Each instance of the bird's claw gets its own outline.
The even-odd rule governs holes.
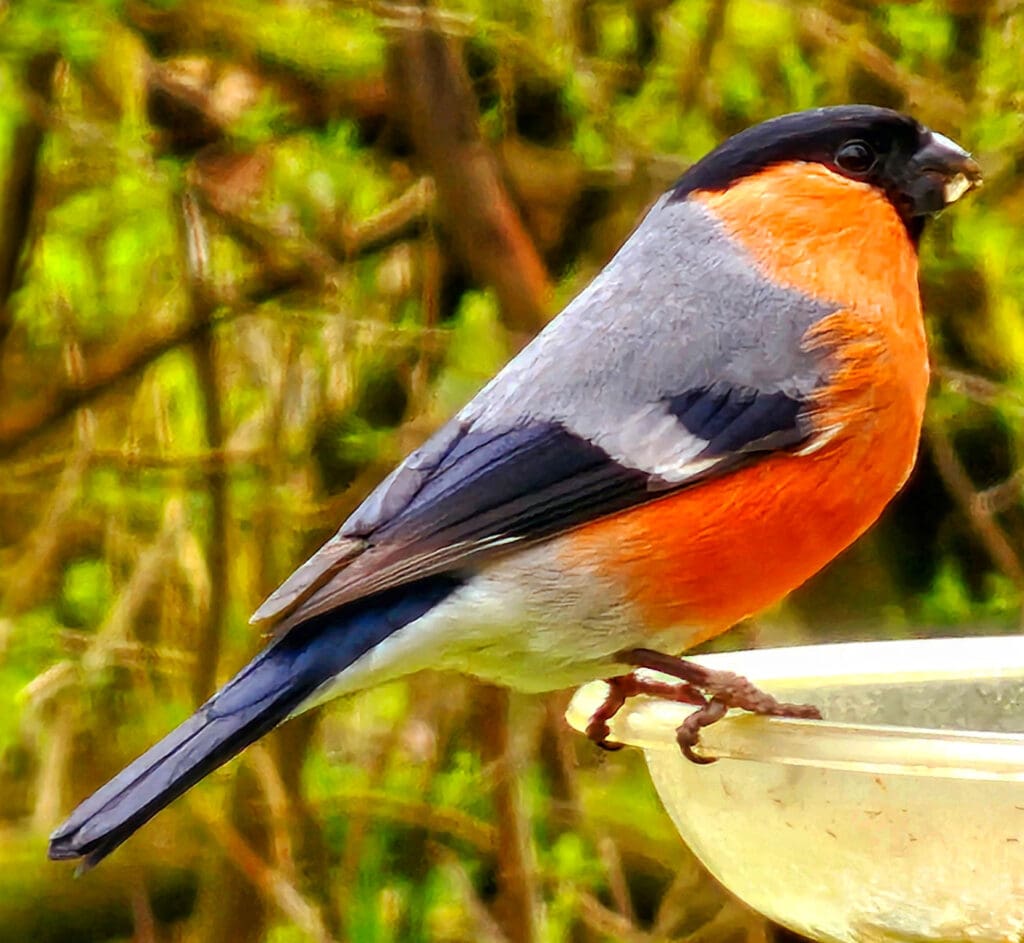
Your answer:
[[[694,752],[694,747],[698,746],[701,729],[718,721],[726,714],[728,708],[724,702],[714,697],[705,701],[704,705],[690,714],[676,730],[676,739],[681,751],[685,757],[695,764],[707,765],[717,761],[712,757],[704,757]]]
[[[693,751],[699,742],[701,730],[721,719],[733,707],[764,716],[822,719],[819,709],[812,705],[781,702],[743,677],[732,672],[710,669],[683,659],[644,649],[635,649],[620,654],[620,660],[635,667],[653,670],[678,678],[681,683],[667,682],[637,676],[635,672],[607,679],[608,695],[592,715],[586,729],[586,735],[604,750],[619,750],[622,745],[608,740],[610,733],[609,721],[629,698],[641,694],[698,706],[677,729],[677,742],[683,755],[692,762],[703,765],[715,762],[714,758],[704,757]]]

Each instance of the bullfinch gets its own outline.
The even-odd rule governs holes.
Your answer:
[[[699,161],[657,202],[598,276],[460,412],[390,474],[326,543],[260,606],[251,620],[275,628],[274,640],[193,715],[86,800],[50,837],[49,857],[97,863],[172,800],[287,718],[326,700],[428,668],[452,669],[535,693],[612,677],[608,701],[590,722],[593,739],[604,740],[609,716],[632,692],[658,689],[629,674],[637,667],[659,668],[682,679],[673,696],[702,705],[680,745],[691,746],[695,730],[735,705],[771,713],[814,714],[813,709],[778,704],[740,678],[713,676],[674,656],[772,604],[809,578],[866,530],[907,479],[915,460],[930,375],[918,285],[917,246],[926,220],[981,182],[978,165],[954,142],[898,112],[871,106],[840,106],[785,115],[740,132]]]

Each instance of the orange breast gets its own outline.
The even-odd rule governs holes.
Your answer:
[[[916,452],[916,435],[837,443],[809,457],[775,456],[731,474],[590,525],[573,534],[566,551],[576,565],[591,565],[618,576],[625,596],[637,607],[651,630],[688,623],[706,629],[693,642],[722,631],[740,619],[768,607],[810,577],[863,533],[875,520],[905,478]]]
[[[928,382],[927,354],[918,292],[916,252],[894,208],[881,193],[815,165],[789,165],[767,170],[720,193],[695,194],[746,249],[766,278],[843,307],[810,330],[805,345],[820,350],[830,378],[814,401],[813,416],[821,446],[804,454],[781,454],[757,460],[745,468],[578,530],[566,547],[574,563],[595,565],[619,575],[624,593],[637,606],[652,629],[688,623],[706,627],[705,638],[770,605],[809,578],[863,533],[876,519],[909,475],[916,455]]]

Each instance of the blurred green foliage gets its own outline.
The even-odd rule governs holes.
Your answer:
[[[523,288],[516,271],[490,273],[458,237],[466,218],[494,207],[460,206],[438,162],[448,156],[467,177],[481,171],[447,129],[444,100],[426,118],[439,140],[416,134],[414,42],[423,25],[416,7],[321,0],[22,0],[0,4],[0,679],[0,940],[133,938],[139,940],[637,940],[763,938],[767,928],[705,877],[676,839],[635,756],[598,757],[560,723],[564,699],[513,698],[507,724],[500,696],[467,680],[424,676],[361,696],[289,725],[155,821],[96,873],[73,885],[57,865],[38,867],[46,834],[70,807],[181,718],[260,644],[246,616],[396,462],[483,384],[525,338],[502,293]],[[875,531],[780,608],[722,639],[721,645],[950,632],[1018,631],[1023,597],[1024,274],[1019,221],[1024,215],[1024,10],[1016,3],[949,0],[903,3],[664,0],[470,1],[446,4],[436,20],[450,40],[474,130],[516,221],[513,235],[544,263],[525,293],[551,315],[604,263],[650,201],[692,161],[739,128],[783,111],[856,100],[903,108],[975,150],[987,172],[987,188],[933,224],[922,249],[922,281],[937,374],[921,460],[911,483]],[[525,852],[511,840],[519,824],[529,837]],[[525,887],[532,913],[515,911]]]

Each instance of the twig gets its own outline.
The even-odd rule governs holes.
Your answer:
[[[111,641],[107,649],[107,663],[136,671],[144,669],[166,677],[184,675],[189,671],[196,657],[194,652],[171,646],[164,646],[130,640],[118,642]],[[94,640],[94,634],[66,628],[61,634],[62,647],[70,654],[82,654],[88,651]],[[23,694],[34,696],[34,688],[41,675],[23,689]],[[61,661],[58,665],[67,664]]]
[[[673,868],[674,876],[671,883],[661,896],[653,922],[651,932],[656,936],[668,936],[681,924],[692,916],[695,911],[701,910],[706,911],[702,897],[706,899],[712,896],[721,897],[716,888],[693,856],[686,853],[678,865]]]
[[[218,217],[232,238],[259,256],[262,267],[270,271],[274,281],[295,281],[320,289],[332,278],[337,276],[340,263],[325,245],[309,238],[292,214],[280,211],[271,219],[255,217],[249,210],[250,198],[241,199],[224,180],[230,180],[232,175],[222,159],[214,165],[211,161],[196,163],[190,175],[196,196],[203,208]],[[256,160],[255,155],[231,155],[233,163]]]
[[[288,919],[292,921],[301,932],[317,943],[333,943],[333,939],[326,927],[316,906],[306,899],[296,887],[277,869],[265,862],[235,828],[219,817],[208,813],[195,800],[190,805],[193,812],[212,834],[225,850],[226,857],[259,892],[274,903]]]
[[[679,112],[685,113],[694,107],[703,83],[709,80],[711,58],[717,44],[723,33],[727,17],[728,0],[712,0],[710,7],[705,15],[704,30],[693,61],[684,72],[685,80],[679,92]]]
[[[581,889],[576,889],[577,910],[584,924],[598,934],[626,943],[665,943],[667,937],[651,935],[638,928],[629,918],[608,908],[590,893]]]
[[[832,56],[837,49],[845,47],[849,50],[849,58],[888,85],[902,93],[909,103],[916,107],[927,106],[931,114],[941,114],[946,122],[961,123],[968,115],[968,110],[963,100],[948,89],[925,77],[916,75],[895,61],[877,45],[861,35],[860,31],[836,17],[816,4],[801,4],[790,1],[786,4],[797,12],[797,24],[804,36],[821,46]]]
[[[375,819],[399,823],[466,844],[483,854],[494,854],[498,843],[498,833],[495,827],[458,809],[441,806],[424,801],[393,795],[381,789],[342,790],[320,807],[327,812],[336,805],[345,811],[348,818],[364,814]]]
[[[373,254],[420,233],[431,218],[436,200],[436,188],[431,177],[422,177],[389,204],[366,220],[344,226],[339,240],[332,240],[330,229],[325,232],[325,240],[338,260],[351,261]]]
[[[991,514],[999,513],[1008,509],[1015,504],[1019,502],[1024,491],[1024,468],[1019,468],[1005,480],[977,493],[976,499],[982,509]]]
[[[618,847],[614,840],[607,834],[595,836],[598,854],[607,875],[609,891],[618,913],[629,922],[633,922],[635,917],[626,874]]]
[[[378,0],[370,5],[380,22],[382,30],[416,32],[422,29],[424,16],[424,5],[416,3],[404,3],[384,2]],[[440,33],[453,38],[472,36],[474,29],[480,29],[480,20],[475,16],[442,10],[430,10],[431,26]]]
[[[458,857],[447,848],[435,845],[430,849],[455,888],[467,915],[472,922],[475,933],[473,938],[481,943],[510,943],[509,938],[503,933],[501,928],[491,915],[477,893],[470,878]]]
[[[89,453],[90,465],[136,473],[141,470],[156,471],[205,473],[211,466],[221,466],[227,471],[237,470],[247,475],[253,467],[264,467],[269,460],[266,448],[230,448],[172,455],[138,451],[132,448],[97,448]],[[68,464],[66,456],[61,454],[48,454],[28,459],[8,462],[4,466],[4,476],[8,481],[22,479],[30,480],[54,475],[66,469]],[[5,485],[6,481],[0,481],[0,490]]]
[[[384,737],[374,744],[375,750],[368,756],[363,756],[362,763],[370,788],[360,793],[344,797],[348,831],[345,850],[338,869],[343,887],[356,887],[364,849],[374,821],[379,816],[387,818],[389,811],[398,814],[401,808],[394,800],[390,801],[377,787],[386,777],[389,759],[395,754],[401,735],[401,728],[397,725],[392,725]],[[352,912],[354,902],[350,894],[345,902],[346,916]],[[366,801],[365,797],[373,797]]]
[[[506,323],[512,330],[533,334],[544,324],[549,289],[548,274],[503,185],[494,158],[480,134],[477,104],[461,60],[440,28],[432,11],[421,9],[416,13],[421,28],[394,35],[389,51],[389,68],[417,154],[435,181],[445,220],[460,257],[478,280],[495,288]]]
[[[143,875],[136,871],[132,875],[129,891],[133,918],[133,943],[159,943],[156,921]]]
[[[13,322],[9,302],[16,285],[18,265],[29,233],[39,167],[39,157],[44,135],[43,124],[29,113],[10,135],[11,146],[3,177],[0,181],[0,350]],[[25,66],[24,81],[30,92],[40,100],[44,113],[50,100],[53,76],[58,59],[56,52],[46,51],[33,56]]]
[[[52,490],[45,510],[25,546],[20,550],[18,563],[15,569],[7,574],[3,591],[0,595],[0,612],[10,617],[17,616],[32,604],[41,586],[45,583],[44,576],[52,566],[57,555],[64,545],[65,526],[68,518],[77,510],[84,478],[91,462],[90,446],[83,441],[70,457],[63,456],[64,467],[56,484]]]
[[[129,579],[110,608],[104,621],[95,634],[91,645],[82,658],[83,667],[88,674],[96,674],[108,664],[109,649],[113,646],[120,647],[131,639],[130,628],[138,611],[166,577],[167,566],[184,525],[184,508],[180,500],[172,499],[165,504],[163,522],[155,540],[138,555],[136,564]]]
[[[746,930],[742,937],[749,943],[767,943],[768,936],[766,932],[768,925],[766,920],[746,909],[741,903],[727,897],[715,914],[694,931],[678,939],[678,943],[718,943],[722,940],[733,939],[739,936],[739,931]]]
[[[1004,384],[970,372],[940,366],[935,369],[936,377],[951,390],[972,400],[983,404],[1010,410],[1019,416],[1024,416],[1024,397]]]
[[[65,787],[68,781],[68,772],[74,744],[76,728],[75,717],[70,704],[63,703],[58,705],[55,715],[47,725],[46,736],[43,741],[43,755],[39,763],[35,778],[34,799],[31,821],[37,832],[42,832],[59,820],[64,801]]]
[[[297,281],[320,289],[331,279],[337,277],[342,266],[378,252],[418,234],[430,219],[435,199],[435,189],[431,178],[423,177],[373,216],[359,223],[344,225],[337,234],[327,229],[318,240],[310,237],[293,217],[278,215],[272,220],[258,218],[248,211],[249,202],[236,200],[230,186],[222,182],[229,174],[219,165],[215,168],[211,162],[200,162],[192,175],[197,195],[206,210],[216,215],[233,238],[259,255],[262,265],[272,271],[275,281]],[[249,159],[252,155],[233,155],[235,163]]]
[[[133,338],[100,351],[92,357],[83,377],[47,391],[21,408],[6,410],[0,415],[0,458],[14,453],[31,441],[51,429],[59,422],[106,392],[139,376],[143,370],[166,353],[188,343],[209,329],[214,322],[204,323],[188,322],[161,329],[157,334]]]
[[[558,810],[557,816],[550,817],[548,827],[554,829],[559,827],[581,833],[594,843],[604,870],[609,891],[617,911],[628,920],[633,920],[634,914],[629,887],[618,844],[611,835],[583,813],[580,804],[575,757],[564,719],[569,699],[567,691],[545,697],[544,743],[547,748],[542,748],[540,752],[551,780],[551,797],[556,803],[549,808]]]
[[[291,881],[296,881],[294,852],[288,826],[289,818],[290,798],[285,784],[270,752],[263,743],[257,743],[248,750],[248,761],[255,774],[266,802],[270,817],[268,828],[273,847],[273,858]]]
[[[229,595],[227,556],[227,541],[229,506],[227,479],[223,466],[213,463],[205,470],[206,486],[209,497],[209,521],[205,550],[210,588],[206,630],[199,633],[199,649],[193,676],[192,693],[194,702],[199,705],[213,692]],[[188,289],[192,318],[196,324],[209,324],[217,304],[210,280],[208,235],[198,204],[192,193],[186,192],[181,201],[181,219]],[[204,427],[207,447],[215,454],[222,450],[225,437],[214,340],[210,332],[202,332],[191,343],[199,393],[203,403]]]
[[[494,906],[499,923],[512,943],[531,943],[538,939],[536,871],[531,852],[529,825],[516,772],[509,727],[509,695],[507,690],[486,683],[477,683],[474,701],[478,711],[478,733],[481,757],[492,772],[492,790],[497,826],[497,865],[499,892]]]
[[[937,469],[951,496],[966,516],[974,531],[993,561],[1019,590],[1024,595],[1024,568],[1011,542],[996,519],[994,513],[979,497],[946,432],[936,424],[929,424],[926,428],[926,437]]]

